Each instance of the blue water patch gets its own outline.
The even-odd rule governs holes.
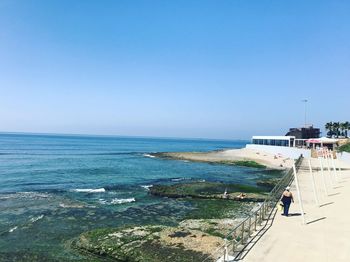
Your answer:
[[[81,232],[98,228],[155,223],[173,225],[180,221],[192,207],[189,202],[151,196],[148,192],[151,185],[177,183],[185,181],[216,181],[254,185],[257,179],[268,175],[263,171],[252,168],[154,158],[149,155],[156,152],[197,151],[205,151],[238,148],[243,148],[248,141],[232,141],[116,137],[91,136],[0,134],[0,260],[4,257],[12,257],[14,261],[22,261],[25,252],[50,260],[77,261],[87,259],[65,249],[66,241],[78,236]]]

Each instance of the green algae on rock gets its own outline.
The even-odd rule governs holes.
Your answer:
[[[170,261],[181,262],[200,261],[205,257],[210,255],[215,249],[223,244],[224,240],[219,237],[210,235],[201,231],[189,229],[185,229],[181,227],[147,226],[119,229],[112,228],[108,229],[101,229],[87,232],[80,235],[72,244],[75,249],[81,252],[87,252],[97,256],[110,258],[119,261],[152,262]]]
[[[272,190],[279,181],[281,179],[277,178],[269,178],[265,179],[259,180],[257,182],[257,185],[265,188],[269,190]]]
[[[268,168],[265,165],[257,163],[256,161],[250,160],[243,160],[241,161],[233,161],[232,163],[233,165],[249,167],[258,168]]]
[[[248,202],[228,201],[220,199],[186,199],[190,204],[194,208],[185,215],[184,219],[221,219],[241,217],[250,212],[250,210],[257,204],[253,202]]]
[[[73,248],[81,252],[118,261],[158,262],[171,260],[176,262],[201,261],[205,258],[214,254],[216,249],[225,243],[225,238],[229,238],[229,232],[242,220],[238,217],[254,207],[254,202],[263,200],[266,194],[262,189],[250,186],[215,182],[194,182],[169,185],[156,185],[150,189],[154,195],[170,195],[177,198],[182,197],[178,201],[187,201],[195,208],[176,226],[151,225],[120,228],[111,228],[94,230],[81,234],[72,244]],[[245,196],[250,202],[226,201],[234,198],[238,194],[245,192]]]
[[[191,182],[189,183],[181,183],[170,185],[154,185],[150,190],[150,194],[157,196],[167,197],[174,198],[184,198],[188,197],[202,199],[223,199],[240,201],[249,202],[259,202],[264,201],[266,195],[265,191],[256,187],[238,184],[229,184],[217,182]]]

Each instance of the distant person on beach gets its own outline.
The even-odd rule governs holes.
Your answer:
[[[223,195],[223,198],[226,199],[228,197],[227,190],[226,188],[225,191]]]
[[[236,195],[236,199],[241,200],[243,200],[246,196],[246,194],[244,193],[240,193],[237,197]]]
[[[292,201],[294,204],[294,200],[293,195],[290,191],[290,186],[286,187],[284,192],[283,192],[281,200],[283,204],[283,207],[284,211],[282,215],[287,216],[288,216],[289,210],[289,208]]]

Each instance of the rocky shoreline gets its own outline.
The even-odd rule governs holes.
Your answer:
[[[226,218],[224,219],[188,219],[181,221],[177,227],[155,225],[137,226],[133,227],[117,228],[99,229],[83,233],[76,239],[71,242],[72,249],[84,254],[88,254],[94,257],[106,259],[112,261],[150,261],[158,262],[170,260],[177,262],[186,262],[201,261],[206,257],[210,261],[215,261],[214,257],[211,257],[219,247],[225,244],[225,238],[230,239],[229,233],[242,219],[234,219]]]
[[[158,197],[174,198],[178,201],[183,201],[196,207],[175,226],[165,225],[158,225],[130,226],[122,228],[114,228],[98,229],[81,234],[78,238],[71,242],[71,247],[79,252],[113,261],[158,262],[165,261],[184,262],[203,261],[206,257],[208,261],[215,261],[213,255],[218,248],[224,245],[226,239],[230,238],[229,232],[244,218],[244,208],[250,212],[265,200],[268,193],[278,181],[278,177],[270,176],[256,182],[256,186],[204,181],[195,181],[153,185],[149,190],[149,194]],[[243,149],[238,151],[219,151],[203,153],[198,152],[186,153],[154,153],[152,157],[181,160],[196,161],[211,163],[240,165],[270,170],[266,172],[280,172],[287,167],[287,159],[275,159],[271,162],[267,161],[272,156],[262,155],[258,152]],[[280,160],[286,165],[279,164]]]
[[[169,261],[182,262],[199,261],[207,256],[218,247],[224,243],[223,238],[210,235],[198,230],[187,229],[180,227],[148,226],[138,227],[95,230],[81,234],[77,240],[73,242],[73,247],[79,251],[83,250],[101,257],[107,257],[119,261],[155,261],[153,262]],[[206,243],[205,247],[202,243]]]
[[[121,228],[114,228],[98,229],[83,233],[71,243],[72,248],[78,252],[113,261],[152,261],[157,262],[169,260],[179,262],[201,261],[205,258],[209,257],[208,261],[214,261],[214,257],[209,258],[218,248],[224,244],[225,238],[230,238],[229,233],[243,218],[235,217],[234,212],[241,213],[237,208],[243,206],[250,210],[259,205],[258,203],[264,201],[267,191],[257,187],[235,184],[228,184],[217,182],[194,181],[196,182],[178,183],[170,185],[156,185],[150,188],[149,193],[155,196],[175,198],[179,201],[191,199],[197,206],[196,212],[179,222],[177,226],[154,225],[132,226]]]
[[[156,185],[150,188],[150,194],[157,196],[173,198],[188,198],[186,197],[201,199],[217,199],[238,201],[251,202],[260,202],[264,201],[266,195],[263,191],[256,188],[237,184],[228,184],[216,182],[193,182],[189,183],[185,183],[170,185]]]

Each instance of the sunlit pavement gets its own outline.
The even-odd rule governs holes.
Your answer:
[[[327,167],[327,162],[324,162],[324,171],[326,190],[325,190],[320,167],[319,160],[315,159],[311,160],[319,202],[320,206],[317,206],[312,184],[312,177],[309,171],[308,163],[308,159],[304,159],[301,167],[298,173],[301,197],[303,205],[305,217],[305,225],[301,216],[300,201],[297,196],[296,185],[294,181],[291,188],[295,198],[295,203],[291,205],[290,212],[291,216],[287,217],[281,216],[278,211],[270,229],[261,237],[243,258],[242,260],[247,262],[278,261],[315,261],[319,262],[324,261],[334,262],[339,261],[350,262],[350,169],[347,170],[337,171],[337,178],[332,168],[329,173]],[[336,167],[349,168],[348,163],[335,161]]]

